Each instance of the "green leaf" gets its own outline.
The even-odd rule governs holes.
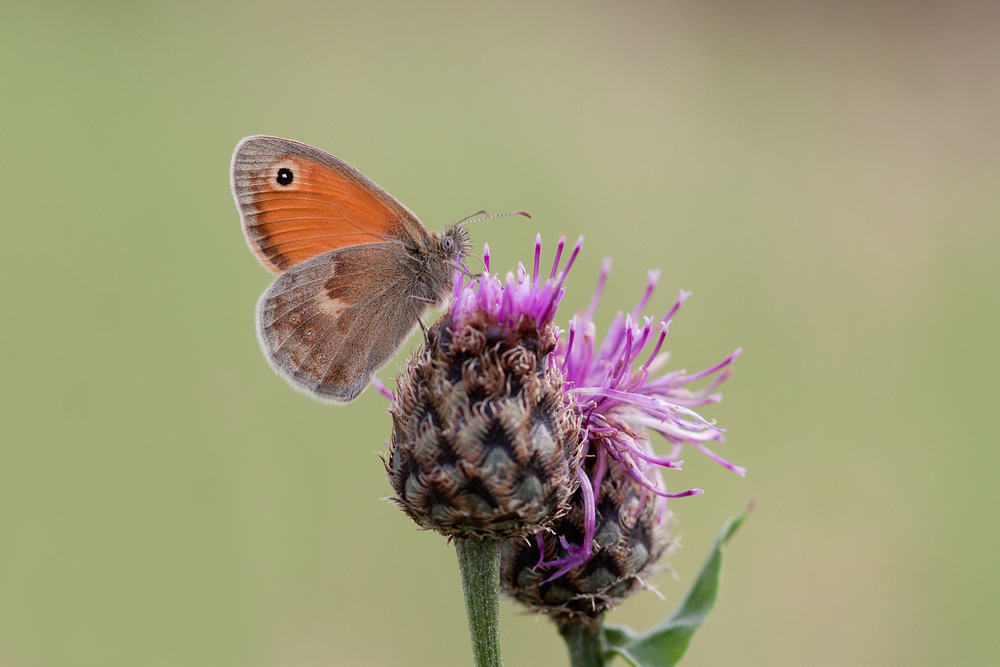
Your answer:
[[[626,626],[605,626],[604,631],[608,648],[607,657],[618,654],[634,667],[672,667],[677,664],[687,648],[695,631],[704,622],[714,605],[720,584],[722,564],[722,549],[746,518],[747,512],[729,518],[719,532],[708,557],[698,577],[685,597],[671,614],[658,625],[640,634]]]

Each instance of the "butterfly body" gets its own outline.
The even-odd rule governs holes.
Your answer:
[[[256,136],[243,139],[234,151],[231,174],[232,189],[248,244],[263,266],[278,276],[258,300],[256,313],[257,337],[270,365],[295,388],[325,402],[346,403],[355,399],[369,384],[373,374],[393,357],[430,306],[443,307],[452,291],[455,266],[470,244],[464,227],[457,224],[440,233],[428,230],[411,211],[345,161],[304,144],[274,137]]]

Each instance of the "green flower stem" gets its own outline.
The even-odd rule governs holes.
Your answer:
[[[476,667],[502,667],[499,630],[499,581],[501,540],[455,538],[455,544],[459,562],[474,657]]]
[[[598,618],[593,625],[572,621],[560,624],[558,629],[567,646],[572,667],[604,667],[605,663],[604,658],[605,650],[603,639],[602,618]]]

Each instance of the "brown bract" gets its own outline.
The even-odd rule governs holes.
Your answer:
[[[554,326],[539,330],[528,324],[518,330],[504,330],[480,314],[453,330],[448,314],[429,330],[425,346],[410,358],[401,376],[391,410],[394,426],[390,449],[385,459],[388,477],[397,495],[391,500],[419,525],[454,537],[503,539],[533,534],[566,512],[569,500],[579,484],[576,475],[581,443],[580,420],[563,391],[562,373],[546,364],[557,340]]]

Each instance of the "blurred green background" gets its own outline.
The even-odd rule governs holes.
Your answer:
[[[564,322],[588,300],[603,255],[617,259],[598,323],[635,303],[648,267],[664,269],[653,310],[665,310],[681,287],[695,291],[670,330],[671,368],[698,369],[744,347],[724,403],[703,411],[730,431],[720,453],[750,469],[743,480],[691,451],[673,484],[708,489],[704,496],[672,501],[684,547],[671,560],[681,580],[657,579],[667,601],[639,594],[609,618],[644,629],[665,615],[695,575],[718,526],[754,498],[758,508],[730,547],[721,601],[685,657],[685,665],[990,665],[1000,663],[998,376],[1000,369],[1000,5],[992,2],[774,3],[289,3],[4,3],[0,9],[0,254],[0,666],[165,666],[469,665],[471,658],[454,553],[439,535],[422,532],[381,498],[391,492],[376,454],[390,433],[384,400],[373,390],[343,409],[316,404],[289,389],[264,363],[253,333],[253,308],[270,278],[246,249],[227,181],[231,150],[242,136],[264,132],[304,141],[343,157],[385,187],[436,229],[478,210],[528,209],[534,220],[507,218],[471,227],[476,246],[489,240],[496,268],[529,259],[535,231],[542,231],[549,259],[559,231],[587,239],[560,315]],[[568,663],[554,628],[503,603],[504,658],[511,666]]]

